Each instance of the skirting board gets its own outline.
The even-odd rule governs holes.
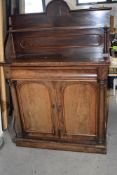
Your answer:
[[[60,150],[69,151],[82,152],[93,153],[97,153],[106,154],[106,144],[104,145],[92,145],[76,144],[68,143],[64,143],[49,141],[31,140],[33,139],[19,139],[19,138],[15,140],[16,145],[19,146],[24,147],[39,148],[47,149]]]

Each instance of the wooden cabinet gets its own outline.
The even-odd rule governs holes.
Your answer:
[[[73,136],[76,139],[81,135],[93,136],[95,138],[97,133],[96,128],[97,119],[98,97],[98,85],[96,81],[92,79],[91,81],[81,81],[73,77],[69,80],[65,80],[63,75],[63,80],[58,80],[52,81],[50,77],[49,82],[46,77],[46,75],[43,80],[25,80],[13,81],[13,87],[16,92],[18,100],[21,117],[21,122],[23,127],[23,131],[29,136],[37,134],[41,137],[42,136],[46,135],[46,137],[51,137],[55,135],[66,140],[72,139]]]
[[[108,8],[96,9],[92,9],[71,11],[65,1],[61,0],[54,0],[49,3],[46,9],[46,13],[38,14],[18,15],[10,17],[10,32],[6,50],[7,59],[4,65],[5,78],[10,82],[11,99],[13,104],[12,113],[14,124],[14,129],[16,134],[15,139],[16,145],[21,146],[55,149],[102,153],[106,153],[106,141],[107,119],[107,83],[109,62],[108,55],[108,41],[110,20],[109,9]]]
[[[5,68],[6,78],[10,80],[11,95],[12,95],[14,109],[15,123],[15,130],[17,134],[16,144],[22,146],[28,145],[36,147],[70,150],[81,151],[85,150],[89,152],[105,152],[105,141],[104,141],[106,130],[105,125],[106,123],[105,117],[107,116],[106,111],[106,106],[103,102],[107,100],[106,99],[105,89],[107,85],[105,83],[102,88],[103,92],[100,91],[100,83],[99,79],[101,66],[84,66],[80,68],[76,66],[71,69],[64,67],[54,67],[52,68],[48,67],[42,68],[44,67],[24,66],[26,67],[12,65],[10,69],[7,67]],[[100,102],[101,98],[105,99],[102,103]],[[100,119],[102,116],[101,120],[105,121],[104,124]],[[102,71],[105,72],[100,74],[103,75],[106,71]],[[100,134],[100,129],[103,130]],[[96,72],[100,72],[97,75]],[[101,122],[103,124],[100,126]]]

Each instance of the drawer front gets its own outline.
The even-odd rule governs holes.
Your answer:
[[[50,80],[69,79],[83,79],[83,78],[91,80],[96,80],[97,78],[97,72],[96,68],[89,67],[87,68],[83,67],[77,68],[70,68],[72,69],[64,68],[54,68],[56,69],[50,68],[45,69],[39,68],[29,68],[31,67],[25,68],[27,67],[23,68],[15,67],[10,68],[6,67],[5,70],[5,75],[7,79],[46,79]]]

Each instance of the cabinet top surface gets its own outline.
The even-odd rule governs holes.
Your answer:
[[[23,56],[16,59],[13,59],[9,61],[7,61],[7,64],[10,64],[12,66],[72,66],[89,65],[94,65],[109,64],[108,55],[106,55],[105,59],[100,57],[100,59],[98,54],[91,54],[85,55],[85,57],[84,58],[84,54],[76,55],[69,57],[64,57],[60,55],[53,55],[37,56],[36,55],[30,56]]]

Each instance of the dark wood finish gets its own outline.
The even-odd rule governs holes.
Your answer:
[[[71,11],[66,3],[61,0],[54,0],[46,7],[46,13],[39,14],[35,14],[11,16],[11,29],[10,29],[8,45],[6,51],[8,56],[4,65],[5,76],[10,82],[10,86],[14,110],[16,135],[16,145],[25,146],[56,149],[78,151],[104,153],[106,152],[106,141],[107,119],[107,94],[107,81],[109,61],[108,58],[108,43],[109,21],[109,9],[92,9],[76,11]]]
[[[84,151],[88,153],[98,153],[105,154],[106,152],[106,145],[96,145],[88,144],[90,145],[86,144],[73,144],[75,143],[70,144],[65,142],[52,142],[51,140],[51,142],[39,140],[23,139],[16,139],[16,145],[19,146],[25,147],[40,148],[48,149],[61,150],[70,151],[74,151],[78,152],[76,151],[84,152]]]

